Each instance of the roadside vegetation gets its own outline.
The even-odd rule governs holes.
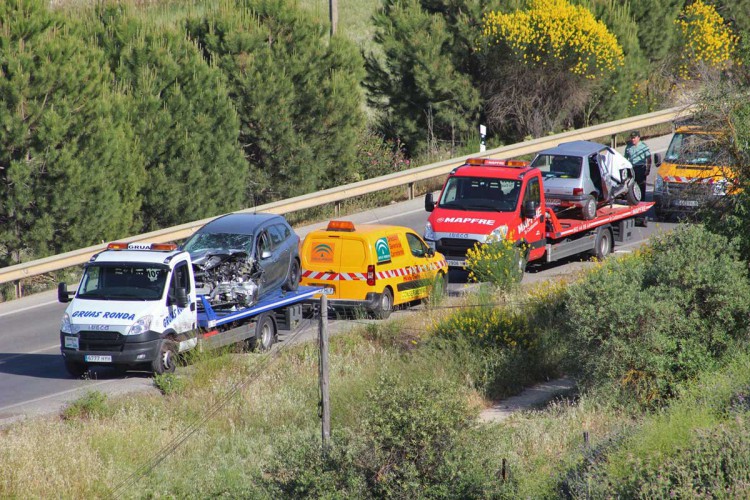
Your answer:
[[[685,227],[657,239],[651,247],[630,257],[609,259],[571,281],[510,288],[485,285],[480,293],[435,303],[390,322],[367,322],[331,339],[332,440],[327,454],[321,452],[318,410],[317,349],[313,343],[287,347],[273,360],[260,355],[226,353],[197,358],[175,376],[154,379],[160,393],[111,399],[94,392],[68,407],[59,417],[27,421],[1,430],[4,445],[0,450],[0,497],[176,497],[238,496],[260,498],[299,497],[441,497],[486,498],[612,496],[660,496],[671,493],[741,491],[750,449],[743,431],[750,390],[747,348],[750,289],[747,267],[732,244],[699,226]],[[479,425],[475,416],[489,402],[519,392],[524,387],[565,373],[580,380],[580,397],[514,416],[503,423]],[[718,460],[722,464],[719,477],[711,472]]]

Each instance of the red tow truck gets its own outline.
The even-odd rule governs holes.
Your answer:
[[[597,209],[596,217],[590,220],[581,220],[577,211],[556,213],[552,208],[546,205],[543,172],[523,161],[488,159],[468,159],[466,164],[455,168],[449,175],[436,202],[430,192],[425,197],[425,211],[431,212],[424,233],[424,240],[446,258],[449,268],[464,268],[467,250],[492,238],[506,238],[526,248],[524,266],[531,261],[551,262],[587,251],[601,260],[613,250],[615,242],[625,242],[632,238],[637,216],[643,217],[654,203],[641,202],[632,206],[613,203],[601,204]]]

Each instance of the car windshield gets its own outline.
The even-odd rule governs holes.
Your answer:
[[[451,209],[487,211],[512,211],[516,208],[521,186],[521,181],[489,178],[461,177],[451,177],[446,184],[439,202],[439,207]]]
[[[162,297],[168,273],[168,267],[163,265],[135,263],[129,264],[103,264],[92,264],[86,267],[76,297],[82,299],[113,300],[128,300],[141,301],[158,300]]]
[[[539,154],[530,166],[538,168],[542,171],[545,178],[580,178],[582,169],[582,158],[578,156],[547,154]]]
[[[253,238],[253,234],[217,233],[199,233],[193,235],[183,246],[183,250],[192,254],[206,250],[239,250],[244,251],[250,254],[252,250]]]
[[[676,133],[673,137],[665,156],[664,160],[672,163],[709,167],[717,165],[716,145],[715,137],[708,134],[692,134]]]

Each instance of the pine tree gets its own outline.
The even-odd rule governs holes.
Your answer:
[[[115,67],[116,78],[131,99],[133,127],[139,137],[139,147],[144,157],[148,180],[142,189],[144,230],[152,230],[240,209],[252,205],[246,190],[249,167],[243,156],[239,141],[239,121],[221,72],[204,60],[200,51],[186,36],[184,31],[144,24],[132,18],[126,9],[119,6],[108,6],[97,10],[99,39]]]
[[[339,183],[338,178],[351,176],[347,171],[354,168],[356,136],[363,125],[362,100],[359,84],[362,68],[361,59],[352,43],[335,37],[328,43],[326,27],[309,20],[302,13],[284,0],[265,0],[257,2],[237,0],[221,2],[220,7],[203,17],[188,22],[188,32],[203,48],[207,57],[217,63],[229,82],[232,97],[241,119],[240,139],[247,159],[259,168],[264,177],[250,179],[250,189],[260,195],[257,201],[295,196]]]
[[[83,40],[72,35],[60,19],[48,11],[42,0],[8,0],[0,5],[0,150],[0,263],[8,264],[89,245],[104,240],[127,236],[136,225],[136,214],[140,207],[139,191],[144,179],[141,157],[136,153],[133,133],[127,122],[123,96],[108,87],[112,75],[100,50],[90,48]]]
[[[630,9],[638,27],[638,36],[641,48],[647,59],[652,62],[662,61],[671,57],[671,53],[675,46],[678,33],[674,22],[687,0],[630,0]]]
[[[477,126],[480,109],[480,96],[470,77],[457,68],[455,62],[462,60],[469,61],[470,53],[460,57],[458,53],[469,49],[466,37],[459,37],[457,28],[452,34],[444,18],[451,9],[438,5],[432,5],[437,13],[432,14],[423,9],[418,0],[385,0],[383,9],[373,17],[377,30],[374,41],[382,48],[383,57],[373,54],[367,56],[365,85],[369,92],[369,104],[381,112],[381,128],[387,137],[403,141],[412,153],[433,145],[435,140],[451,143]],[[467,61],[464,71],[471,71],[472,65]]]

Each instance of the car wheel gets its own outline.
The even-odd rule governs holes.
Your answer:
[[[276,339],[277,332],[275,323],[272,317],[268,314],[263,314],[256,320],[254,337],[250,341],[250,345],[252,349],[261,352],[265,352],[271,349]]]
[[[597,203],[595,198],[593,195],[589,195],[583,203],[581,208],[582,214],[584,220],[593,220],[596,216]]]
[[[632,206],[638,204],[642,200],[643,194],[640,189],[639,185],[635,182],[632,182],[628,189],[627,196],[627,203]]]
[[[174,373],[176,366],[176,362],[177,352],[175,343],[169,339],[160,340],[158,356],[151,362],[151,370],[154,374],[159,375],[166,373]]]
[[[76,378],[80,378],[88,371],[88,367],[83,363],[65,360],[65,367],[70,375]]]
[[[387,319],[393,311],[393,294],[389,288],[385,288],[383,292],[380,297],[378,304],[373,311],[374,317],[378,319]]]
[[[300,264],[298,260],[294,258],[291,263],[286,282],[283,286],[284,290],[290,291],[294,291],[298,289],[300,280],[301,272]]]
[[[593,253],[597,260],[603,260],[611,252],[612,246],[612,242],[611,233],[609,229],[605,228],[601,228],[598,232],[596,237],[594,250]]]

